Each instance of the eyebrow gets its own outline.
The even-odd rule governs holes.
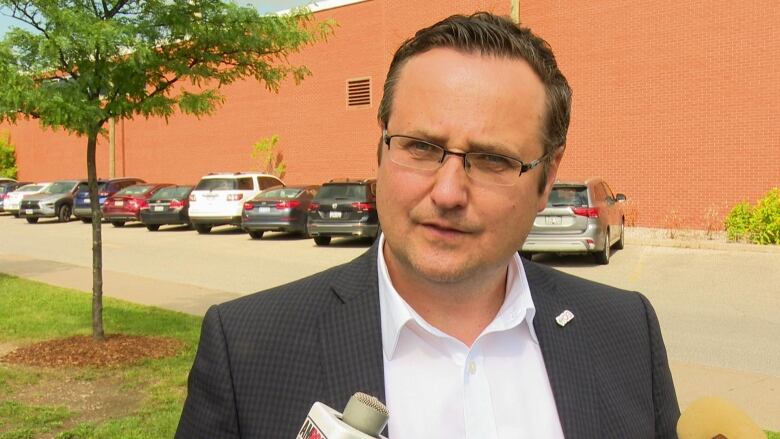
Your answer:
[[[464,152],[492,153],[514,158],[521,160],[517,156],[517,151],[509,145],[500,143],[468,142],[468,150]],[[414,129],[402,134],[430,142],[446,148],[448,142],[448,138],[431,134],[423,129]]]

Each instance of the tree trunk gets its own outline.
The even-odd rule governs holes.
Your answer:
[[[103,341],[105,338],[103,324],[103,317],[102,313],[103,309],[102,300],[103,291],[102,266],[102,245],[101,222],[102,216],[100,208],[97,182],[96,163],[96,145],[100,128],[99,126],[92,130],[88,133],[87,158],[87,169],[89,185],[90,202],[91,212],[93,265],[92,270],[93,279],[92,300],[92,336],[95,341]]]

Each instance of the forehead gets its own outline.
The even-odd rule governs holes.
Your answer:
[[[538,144],[541,124],[545,107],[545,94],[542,82],[526,61],[459,52],[453,49],[437,48],[410,58],[401,69],[395,86],[392,113],[387,129],[395,133],[411,130],[423,131],[451,141],[523,145]]]

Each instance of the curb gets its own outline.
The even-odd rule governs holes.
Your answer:
[[[701,230],[681,230],[677,232],[679,236],[675,238],[668,238],[669,231],[665,229],[658,229],[634,227],[626,227],[625,231],[627,243],[647,246],[715,250],[780,254],[780,245],[763,245],[733,242],[726,240],[725,233],[721,232],[715,233],[710,239]]]

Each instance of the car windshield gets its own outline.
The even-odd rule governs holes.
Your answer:
[[[150,185],[134,185],[125,188],[115,194],[118,195],[140,195],[144,194],[150,190],[154,186]]]
[[[62,194],[70,192],[73,188],[76,182],[68,181],[62,182],[55,182],[41,193],[50,194]]]
[[[192,188],[191,186],[180,186],[178,187],[172,187],[164,188],[159,191],[152,196],[150,200],[171,199],[182,199],[186,197]]]
[[[200,181],[194,190],[204,191],[213,190],[252,190],[252,177],[246,177],[244,178],[205,178]]]
[[[45,186],[43,185],[29,184],[31,185],[26,185],[21,187],[16,190],[16,192],[34,192],[39,190]]]
[[[566,186],[562,187],[553,187],[547,202],[547,207],[585,206],[588,206],[587,188],[584,186]]]
[[[303,191],[303,189],[291,188],[281,188],[267,191],[260,194],[255,198],[260,199],[293,199],[298,197]]]
[[[333,185],[323,185],[317,195],[316,199],[365,199],[367,196],[367,186],[354,184],[337,184]]]

